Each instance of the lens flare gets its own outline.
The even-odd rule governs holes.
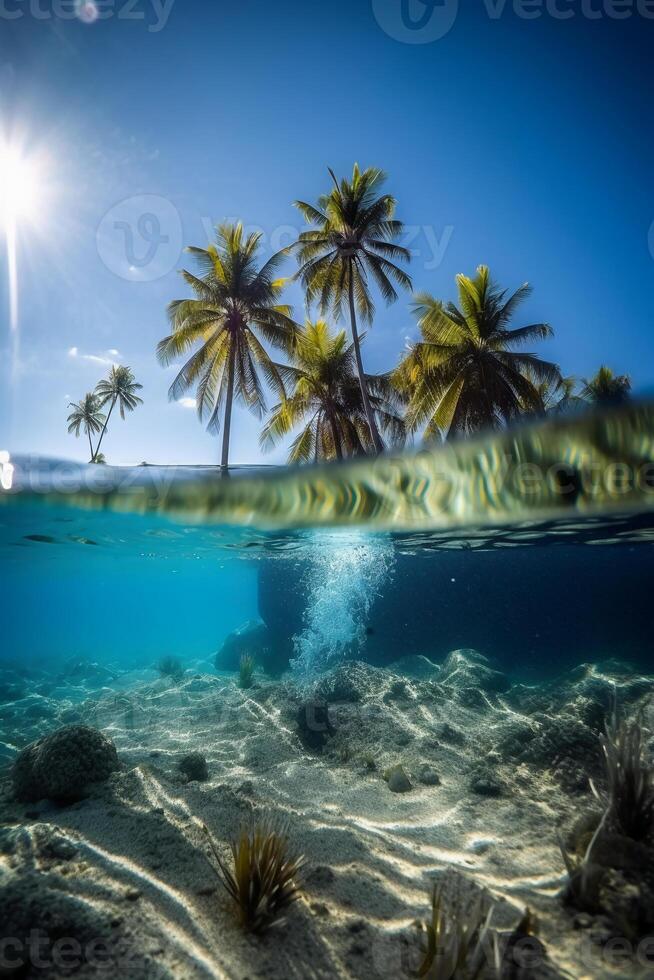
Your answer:
[[[23,225],[35,225],[41,218],[43,208],[42,191],[43,187],[42,172],[43,157],[25,151],[21,140],[4,138],[0,132],[0,233],[5,241],[8,291],[9,322],[11,342],[11,362],[10,385],[14,386],[19,356],[19,320],[18,301],[19,297],[18,274],[18,245]]]
[[[9,143],[0,143],[0,220],[5,226],[24,218],[35,220],[38,211],[41,182],[39,168],[35,159],[25,156],[19,146]]]
[[[77,0],[75,7],[75,13],[77,18],[85,24],[91,24],[96,22],[99,17],[99,10],[97,4],[92,0]]]

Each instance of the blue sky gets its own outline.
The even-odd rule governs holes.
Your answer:
[[[204,432],[192,409],[166,399],[172,373],[157,366],[153,348],[166,331],[165,305],[186,292],[177,270],[190,260],[181,254],[181,244],[205,245],[213,223],[236,216],[263,231],[266,250],[287,242],[290,229],[302,227],[291,201],[314,198],[328,187],[327,166],[346,173],[354,161],[387,169],[399,216],[412,230],[414,286],[453,299],[453,277],[484,262],[507,288],[528,280],[535,287],[521,320],[551,322],[557,337],[539,348],[568,374],[589,375],[602,362],[631,375],[637,389],[652,385],[654,345],[654,157],[651,58],[654,41],[654,3],[610,0],[502,2],[441,0],[431,12],[420,0],[407,0],[410,14],[444,36],[428,39],[402,25],[400,0],[332,0],[322,3],[293,0],[177,0],[164,10],[161,0],[105,1],[102,17],[89,25],[71,17],[67,0],[5,0],[0,21],[0,116],[4,130],[39,162],[43,186],[37,223],[21,225],[18,257],[20,354],[12,392],[4,251],[0,248],[2,380],[0,442],[14,450],[86,459],[85,443],[66,434],[67,402],[83,397],[114,361],[131,365],[144,388],[145,405],[126,421],[112,425],[104,447],[111,462],[216,462],[219,440]],[[364,347],[369,370],[389,369],[415,330],[406,296],[388,310],[381,305]],[[235,462],[258,461],[258,420],[237,410],[231,454]],[[298,318],[304,318],[301,292],[296,285],[287,291]],[[266,459],[282,461],[283,448]]]

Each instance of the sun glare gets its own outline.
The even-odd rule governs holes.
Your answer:
[[[36,160],[24,154],[20,148],[9,143],[0,143],[0,221],[5,224],[16,223],[22,219],[35,220],[38,210],[41,187],[41,174]]]

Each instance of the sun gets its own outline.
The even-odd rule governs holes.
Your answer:
[[[0,222],[4,225],[15,224],[22,220],[34,221],[38,214],[42,185],[42,177],[37,160],[24,153],[20,147],[11,143],[0,142]]]

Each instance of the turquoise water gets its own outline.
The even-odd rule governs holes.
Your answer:
[[[449,889],[448,909],[470,889],[493,908],[494,927],[507,947],[527,904],[542,921],[548,954],[564,971],[542,975],[611,978],[597,959],[608,936],[652,936],[650,879],[640,874],[640,843],[607,838],[607,880],[621,887],[614,906],[610,888],[590,909],[604,931],[594,952],[580,948],[574,888],[574,862],[597,809],[606,781],[601,737],[614,712],[651,723],[653,679],[651,643],[654,518],[654,407],[644,403],[613,412],[530,426],[443,447],[320,468],[237,470],[227,479],[214,468],[90,467],[39,458],[0,459],[0,560],[2,564],[0,672],[0,936],[23,944],[37,927],[52,943],[63,935],[84,943],[104,934],[119,942],[106,975],[160,977],[331,976],[392,978],[415,976],[424,951],[414,923],[428,915],[434,883]],[[307,860],[300,900],[266,940],[243,939],[214,863],[244,827],[271,818]],[[23,952],[21,977],[68,976],[69,970],[41,972]],[[649,765],[652,744],[648,728],[637,764]],[[145,959],[142,971],[126,963],[133,948]],[[622,854],[639,856],[623,879]],[[559,832],[572,870],[567,886]],[[217,849],[208,853],[205,826]]]
[[[198,670],[211,670],[227,637],[248,624],[265,623],[269,641],[263,667],[278,674],[287,667],[318,671],[348,656],[385,664],[401,654],[445,655],[457,647],[475,647],[528,675],[564,664],[615,656],[647,661],[651,548],[654,537],[654,408],[646,404],[586,418],[537,424],[509,433],[412,454],[307,470],[238,471],[227,480],[210,468],[140,468],[130,470],[80,466],[44,459],[13,459],[0,498],[0,552],[4,572],[2,661],[29,664],[80,658],[120,665],[147,666],[170,654]]]

